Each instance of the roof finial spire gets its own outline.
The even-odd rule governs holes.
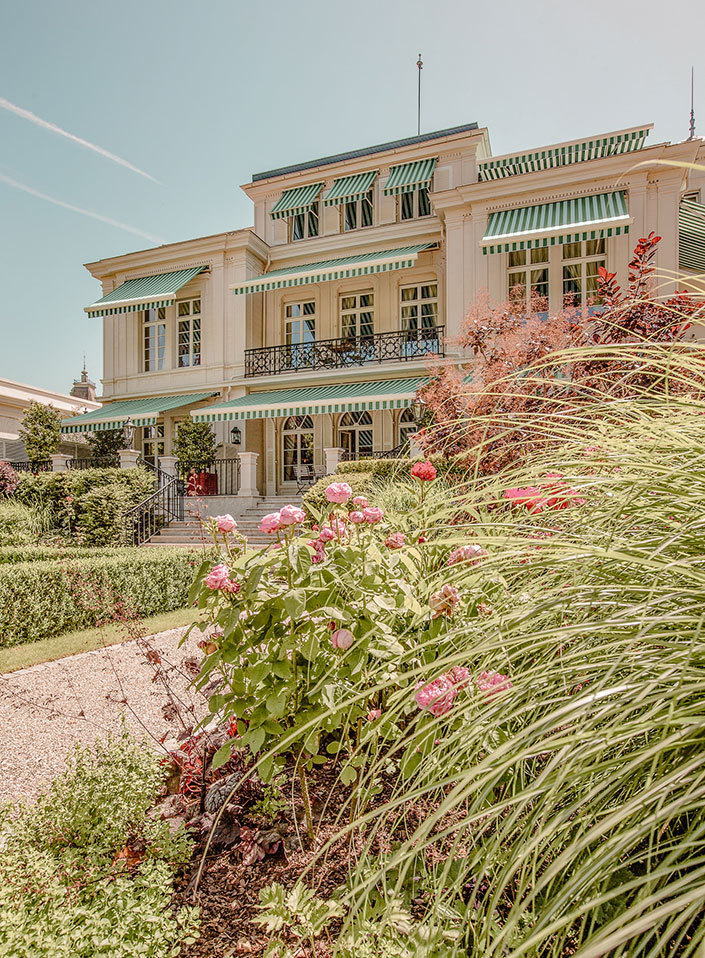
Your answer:
[[[421,96],[421,73],[423,66],[423,62],[421,57],[421,53],[419,53],[417,62],[418,72],[418,92],[417,115],[417,135],[420,135],[420,118]]]
[[[689,140],[695,139],[695,124],[694,101],[694,67],[691,67],[691,104],[690,119]]]

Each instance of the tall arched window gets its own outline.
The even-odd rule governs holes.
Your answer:
[[[314,459],[314,439],[313,422],[311,416],[290,416],[283,425],[283,482],[295,482],[299,477],[299,467],[313,465]]]
[[[339,424],[339,442],[349,458],[355,459],[371,455],[373,451],[373,430],[371,414],[367,411],[346,412],[342,417]]]
[[[415,420],[414,414],[411,408],[406,408],[401,414],[399,420],[399,444],[404,445],[408,444],[411,437],[419,430]]]

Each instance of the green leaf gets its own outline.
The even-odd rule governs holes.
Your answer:
[[[342,783],[347,786],[353,784],[357,779],[357,771],[351,765],[346,765],[341,771],[339,776]]]
[[[254,729],[250,729],[244,738],[244,744],[248,745],[254,756],[261,749],[266,737],[266,732],[262,727]]]
[[[213,769],[217,769],[228,762],[232,754],[233,742],[228,740],[225,744],[218,749],[213,757],[211,764]]]
[[[267,710],[273,717],[278,718],[282,717],[285,713],[289,697],[287,688],[273,693],[268,696],[266,700],[266,704]]]
[[[306,592],[302,589],[296,589],[287,593],[283,598],[284,606],[288,615],[295,621],[302,617],[306,609]]]

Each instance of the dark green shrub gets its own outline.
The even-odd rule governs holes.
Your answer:
[[[133,958],[167,958],[197,934],[197,909],[184,907],[175,913],[170,907],[175,871],[187,861],[191,850],[182,827],[172,835],[167,823],[149,818],[148,812],[156,800],[166,774],[157,754],[124,736],[87,749],[77,749],[66,773],[52,784],[33,808],[22,808],[16,819],[2,821],[3,851],[0,862],[0,954],[22,958]],[[145,850],[133,873],[116,858],[128,841]]]
[[[61,443],[61,428],[62,414],[52,405],[32,401],[25,411],[19,430],[20,437],[24,442],[28,458],[33,463],[47,460],[50,455],[57,452]]]
[[[211,426],[207,423],[195,422],[189,418],[179,423],[175,443],[174,453],[177,457],[182,471],[185,475],[190,469],[211,465],[215,459],[218,445]]]
[[[144,617],[183,607],[186,603],[197,560],[194,552],[178,549],[120,549],[115,555],[82,557],[72,561],[65,559],[0,564],[0,645],[6,647],[92,626],[110,616],[118,604]]]
[[[94,558],[123,556],[127,553],[120,548],[107,546],[103,548],[65,545],[32,545],[16,546],[1,544],[0,549],[0,565],[28,562],[46,561],[52,559],[77,559],[89,557]]]
[[[303,506],[314,514],[327,507],[328,503],[325,494],[325,490],[331,482],[347,482],[351,487],[354,495],[368,495],[375,482],[375,478],[371,470],[360,470],[356,472],[339,472],[333,477],[325,477],[319,480],[306,491],[303,497]]]
[[[130,523],[126,513],[133,503],[129,491],[126,487],[114,483],[109,485],[97,486],[89,490],[81,499],[76,511],[77,517],[74,528],[76,537],[79,542],[88,546],[125,545],[129,543]]]

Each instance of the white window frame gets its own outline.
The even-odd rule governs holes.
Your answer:
[[[282,451],[281,462],[281,475],[283,483],[292,483],[298,480],[298,470],[307,465],[313,466],[315,459],[315,426],[312,416],[307,415],[291,416],[286,418],[282,424],[281,435],[281,447]],[[293,450],[295,452],[294,463],[285,464],[285,436],[296,436]],[[310,448],[311,458],[311,463],[302,463],[303,441],[303,435],[311,436],[311,444]],[[285,428],[291,420],[296,420],[296,426],[290,429]],[[287,469],[293,470],[293,474],[287,477]]]
[[[375,317],[374,290],[364,290],[345,292],[339,292],[339,321],[340,337],[348,339],[369,339],[374,335]],[[353,319],[353,333],[345,332],[346,320]],[[351,307],[343,307],[344,299],[355,299],[355,305]],[[361,305],[361,298],[365,296],[371,297],[371,304],[367,306]],[[363,324],[360,317],[364,314],[371,314],[371,322]],[[363,325],[370,326],[370,331],[362,332]]]
[[[143,457],[149,461],[153,461],[157,466],[159,457],[164,455],[165,447],[165,427],[163,423],[156,423],[158,424],[143,427],[142,449]]]
[[[344,201],[340,205],[340,232],[350,232],[374,226],[375,214],[374,191],[374,186],[371,186],[366,195],[360,199],[354,201],[350,203]],[[362,224],[362,218],[363,204],[368,203],[370,208],[370,223]],[[353,210],[355,221],[355,226],[348,226],[347,212],[349,208]]]
[[[397,218],[398,222],[404,222],[433,215],[433,212],[430,201],[430,195],[431,187],[429,186],[398,194],[397,197]],[[403,217],[404,196],[412,196],[412,215],[407,217]],[[428,212],[419,213],[420,193],[425,193],[428,199]]]
[[[608,242],[606,237],[599,240],[580,241],[581,252],[579,257],[565,258],[565,250],[567,246],[574,246],[579,244],[564,244],[560,247],[561,265],[561,304],[566,308],[572,307],[582,309],[594,305],[599,305],[599,300],[592,303],[587,303],[588,292],[587,288],[589,277],[597,275],[596,269],[588,274],[588,264],[597,264],[607,268],[608,258]],[[569,304],[565,303],[565,283],[564,268],[580,266],[580,298],[576,297],[575,301]],[[602,244],[602,252],[587,252],[591,243]]]
[[[316,341],[317,309],[317,303],[315,299],[303,299],[294,301],[284,302],[282,306],[283,316],[283,344],[288,345],[305,345]],[[303,338],[305,326],[309,321],[313,321],[313,339]],[[300,339],[289,338],[289,331],[297,324],[300,328]],[[298,307],[300,311],[299,316],[287,316],[288,311]],[[304,313],[304,306],[313,305],[313,312]]]
[[[438,327],[438,279],[433,280],[421,281],[411,284],[406,284],[399,287],[399,329],[403,331],[416,332],[423,329],[429,329]],[[431,326],[423,325],[423,314],[422,305],[435,304],[434,320]],[[415,328],[410,325],[405,327],[406,318],[402,315],[404,308],[417,306]],[[435,286],[436,290],[435,297],[421,297],[421,288]],[[415,289],[417,294],[414,298],[406,300],[402,299],[404,290]]]
[[[305,212],[287,217],[287,227],[288,243],[298,242],[307,239],[317,237],[321,235],[321,211],[320,200],[316,200],[307,208]],[[298,216],[303,217],[304,232],[302,236],[296,237],[294,235],[295,222]],[[316,232],[311,232],[311,213],[315,210],[316,216]]]
[[[545,287],[545,291],[538,294],[543,296],[548,304],[550,296],[551,262],[550,247],[542,246],[514,252],[524,254],[525,263],[510,267],[511,252],[507,252],[506,286],[508,299],[512,299],[512,290],[518,286],[522,286],[525,300],[528,292],[529,298],[540,285]],[[532,273],[541,273],[545,270],[547,275],[545,281],[534,280]],[[521,282],[516,282],[516,277],[522,276]],[[539,260],[539,255],[546,258]],[[532,258],[536,260],[532,263]]]
[[[141,311],[141,326],[142,372],[154,372],[163,370],[167,368],[167,316],[166,307],[157,307]],[[163,353],[160,358],[160,347]],[[153,313],[153,318],[147,319]]]
[[[178,368],[189,368],[201,365],[202,355],[202,333],[203,329],[202,316],[202,295],[193,295],[187,299],[176,301],[176,334],[177,340],[176,359]],[[182,325],[187,326],[187,334],[188,352],[182,357],[181,346]],[[184,306],[188,307],[188,312],[181,314]],[[195,348],[196,333],[198,340],[198,349]],[[194,306],[197,302],[198,310],[194,312]],[[187,362],[182,362],[182,358],[187,358]],[[196,323],[198,328],[194,329]]]

